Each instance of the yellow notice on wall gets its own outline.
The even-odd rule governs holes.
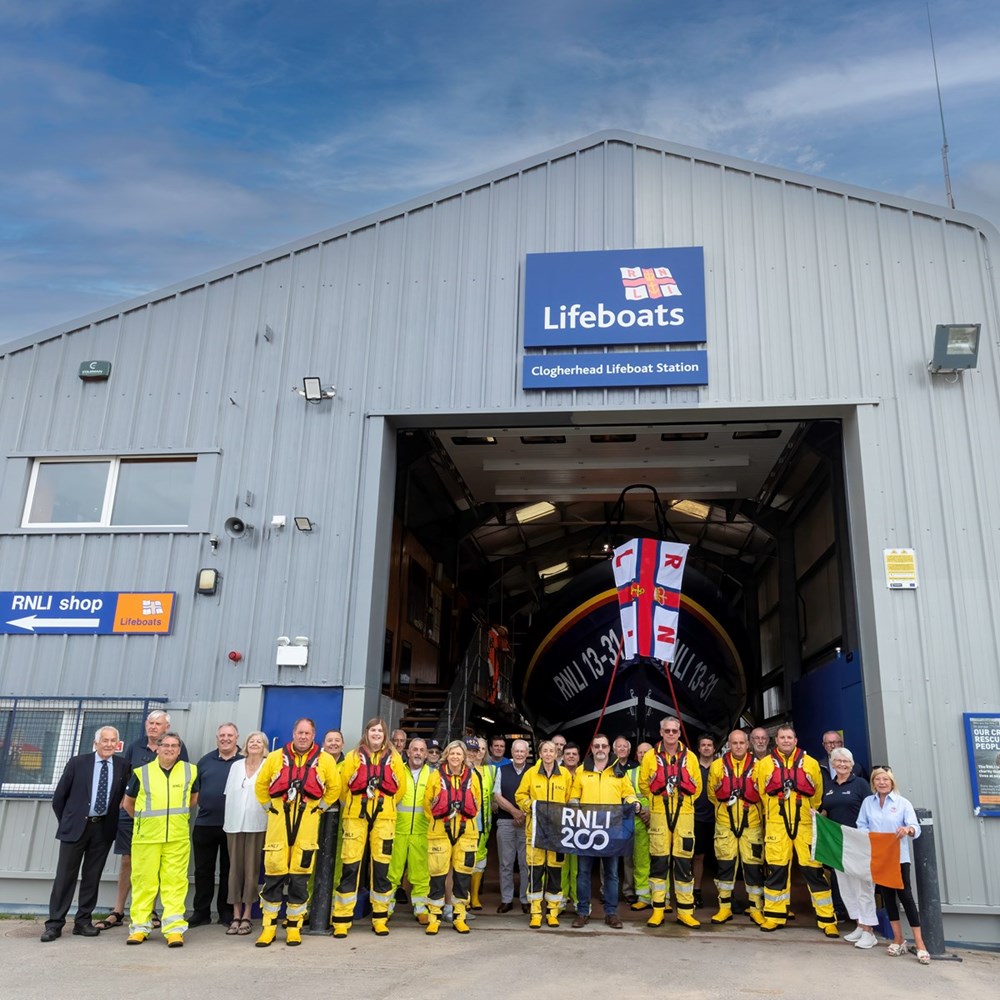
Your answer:
[[[918,585],[915,550],[907,548],[883,549],[886,580],[887,589],[916,589]]]

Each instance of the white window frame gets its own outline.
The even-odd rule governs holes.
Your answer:
[[[130,460],[166,461],[189,460],[197,464],[197,454],[179,454],[103,456],[55,457],[35,458],[32,463],[27,494],[22,512],[21,527],[28,529],[60,529],[70,531],[89,528],[103,528],[119,530],[183,530],[189,528],[189,523],[155,524],[151,523],[133,524],[113,524],[111,520],[114,506],[121,463]],[[66,464],[73,463],[107,463],[109,467],[107,475],[100,519],[96,521],[50,522],[30,521],[30,514],[34,499],[39,471],[43,465]]]

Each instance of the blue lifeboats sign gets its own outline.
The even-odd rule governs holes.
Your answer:
[[[632,344],[697,344],[706,342],[704,258],[703,247],[683,247],[527,254],[525,272],[524,347],[536,347]]]

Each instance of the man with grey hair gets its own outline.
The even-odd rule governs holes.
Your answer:
[[[511,762],[497,768],[494,790],[494,816],[500,871],[500,885],[501,899],[497,913],[508,913],[513,907],[514,884],[513,871],[516,857],[520,874],[520,899],[523,913],[528,913],[527,886],[528,870],[526,856],[525,824],[526,814],[516,805],[515,796],[522,777],[527,767],[528,745],[524,739],[515,739],[511,746]]]
[[[229,926],[233,918],[233,907],[228,901],[228,887],[230,860],[224,824],[225,816],[225,791],[231,767],[241,756],[238,744],[238,729],[233,722],[225,722],[218,727],[216,733],[216,749],[204,755],[197,764],[200,786],[197,815],[192,832],[192,850],[194,862],[194,894],[191,914],[188,918],[188,927],[211,923],[211,906],[216,884],[216,862],[219,870],[216,906],[219,923]]]
[[[119,815],[117,835],[113,852],[121,857],[115,908],[107,917],[96,925],[101,930],[110,929],[121,925],[124,921],[125,906],[131,886],[131,843],[134,824],[131,816],[123,808]],[[160,739],[169,730],[171,721],[168,712],[154,708],[147,716],[144,725],[145,733],[127,746],[124,752],[128,779],[135,770],[157,759],[157,747]],[[185,745],[181,741],[179,760],[186,762],[189,758]],[[153,926],[159,926],[159,919],[154,911],[152,918]]]
[[[79,894],[73,934],[95,938],[100,932],[92,923],[92,914],[97,902],[101,875],[116,832],[119,807],[124,793],[128,774],[124,759],[115,755],[119,742],[119,733],[114,727],[104,726],[95,732],[92,752],[72,757],[67,763],[53,795],[52,807],[59,821],[56,836],[60,843],[56,872],[49,903],[49,915],[40,941],[50,942],[60,938],[79,878]]]
[[[770,735],[764,727],[757,726],[751,730],[749,739],[751,752],[754,760],[760,760],[768,756],[770,752]]]

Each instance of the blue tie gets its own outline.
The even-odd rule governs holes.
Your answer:
[[[96,815],[101,816],[107,814],[109,777],[108,772],[108,760],[104,759],[102,763],[98,784],[94,810]]]

